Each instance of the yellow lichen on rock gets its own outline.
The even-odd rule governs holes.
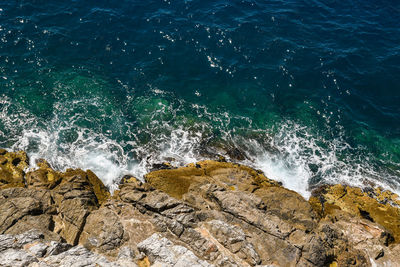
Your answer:
[[[121,179],[120,184],[134,183],[139,182],[140,182],[136,177],[128,175],[125,176]]]
[[[388,190],[384,190],[380,187],[376,187],[378,188],[375,188],[374,193],[375,194],[378,201],[386,203],[387,202],[391,202],[399,206],[400,206],[400,200],[398,195]]]
[[[148,173],[145,178],[148,183],[156,188],[161,190],[178,199],[182,198],[182,195],[188,192],[189,187],[193,182],[197,182],[204,177],[204,170],[197,168],[194,166],[188,166],[177,169],[170,169],[160,170]]]
[[[52,189],[53,188],[58,184],[60,183],[61,179],[61,173],[58,172],[52,169],[50,165],[46,160],[42,159],[39,159],[36,164],[39,168],[39,169],[32,171],[28,172],[25,177],[27,186],[30,187],[30,186],[40,188]]]
[[[396,242],[400,242],[400,210],[389,203],[384,203],[380,201],[392,195],[387,193],[387,191],[375,190],[376,195],[370,195],[359,188],[336,184],[338,185],[326,186],[316,191],[310,199],[309,202],[317,212],[324,216],[335,213],[335,210],[341,210],[353,215],[364,218],[377,223],[386,228],[393,236]]]
[[[0,188],[17,187],[25,187],[24,178],[24,171],[28,166],[28,159],[26,154],[24,151],[12,152],[8,152],[4,149],[0,149]]]
[[[92,171],[88,170],[86,171],[88,179],[92,187],[95,194],[100,205],[104,203],[106,200],[110,198],[110,193],[103,183]]]
[[[92,192],[96,195],[97,200],[100,205],[110,198],[110,194],[108,190],[104,185],[100,179],[90,170],[86,171],[79,169],[69,169],[64,172],[60,172],[53,170],[48,162],[43,159],[39,159],[36,164],[39,168],[35,170],[28,172],[25,177],[27,186],[31,187],[47,189],[53,189],[67,183],[74,184],[74,180],[73,177],[76,176],[80,177],[81,181],[85,181],[81,185],[87,190]]]
[[[222,162],[210,160],[205,160],[197,163],[188,164],[187,166],[175,169],[169,169],[159,170],[148,173],[145,177],[147,182],[156,188],[176,198],[181,199],[183,195],[187,193],[190,187],[207,183],[212,183],[227,189],[235,188],[235,190],[246,191],[252,191],[256,188],[272,186],[281,186],[278,182],[268,179],[263,173],[246,166],[238,164],[226,162]]]
[[[84,171],[80,169],[67,169],[65,172],[61,173],[61,180],[60,184],[69,183],[73,184],[75,179],[74,177],[78,177],[82,181],[86,182],[81,184],[86,190],[91,191],[96,195],[97,200],[100,205],[110,198],[110,194],[108,190],[104,185],[100,179],[90,170]]]
[[[150,267],[151,265],[149,260],[147,256],[137,261],[137,265],[140,267]]]

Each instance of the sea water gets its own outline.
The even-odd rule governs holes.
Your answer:
[[[27,151],[33,168],[36,159],[45,158],[58,170],[73,167],[93,170],[110,189],[115,188],[122,176],[128,174],[141,178],[156,163],[168,161],[177,166],[222,155],[229,160],[246,164],[263,171],[267,176],[308,197],[312,188],[324,183],[341,183],[360,186],[380,186],[399,192],[400,172],[400,1],[351,0],[347,1],[294,0],[252,1],[175,1],[171,0],[71,1],[17,1],[5,0],[0,2],[0,147]]]

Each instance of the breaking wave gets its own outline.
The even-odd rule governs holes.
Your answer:
[[[300,193],[307,199],[310,195],[310,190],[321,183],[342,183],[362,187],[376,185],[399,193],[399,174],[395,168],[393,174],[378,168],[383,162],[374,163],[369,157],[368,151],[360,147],[353,148],[345,140],[343,131],[338,137],[328,139],[321,135],[317,135],[310,128],[288,119],[275,122],[272,128],[266,129],[254,127],[250,118],[221,112],[211,112],[204,106],[194,105],[181,100],[177,104],[160,97],[160,91],[151,97],[135,99],[133,104],[137,110],[132,112],[139,114],[133,122],[125,121],[123,111],[114,108],[111,120],[114,128],[104,129],[103,125],[91,124],[91,121],[104,117],[108,111],[101,111],[105,102],[97,98],[55,102],[52,116],[44,121],[32,114],[21,106],[14,103],[5,95],[0,98],[1,107],[0,120],[3,126],[0,133],[1,141],[0,145],[15,150],[24,150],[28,152],[31,167],[35,168],[35,161],[40,158],[46,158],[54,168],[61,170],[68,168],[92,169],[111,190],[115,189],[120,179],[128,174],[143,180],[143,175],[153,169],[154,165],[167,161],[176,167],[204,159],[215,159],[217,155],[223,155],[229,160],[249,165],[263,171],[269,178],[282,182],[284,186]],[[94,107],[97,109],[95,114],[84,112]],[[193,118],[182,116],[183,111],[187,114],[195,114]],[[81,113],[75,113],[70,110],[81,110]],[[87,122],[87,127],[82,126]]]

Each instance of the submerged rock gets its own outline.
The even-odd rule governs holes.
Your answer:
[[[20,162],[13,167],[5,163],[0,176],[2,183],[0,191],[0,266],[267,266],[400,266],[398,256],[400,250],[398,229],[400,221],[396,195],[380,189],[364,190],[339,185],[325,186],[315,191],[309,202],[295,192],[282,187],[279,183],[269,179],[261,172],[245,166],[224,161],[203,161],[180,168],[166,168],[147,173],[145,184],[131,176],[126,176],[112,197],[100,180],[91,171],[71,170],[61,173],[53,170],[47,162],[40,160],[37,169],[24,174],[25,165]],[[6,159],[18,157],[27,162],[22,153],[14,154],[0,150],[0,156],[8,155]]]

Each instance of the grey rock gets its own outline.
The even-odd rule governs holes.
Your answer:
[[[48,267],[63,266],[67,267],[106,266],[116,267],[127,266],[136,266],[132,260],[132,255],[126,250],[120,254],[123,254],[118,261],[114,262],[108,260],[103,256],[90,251],[81,246],[72,247],[69,244],[43,240],[43,235],[39,232],[33,230],[23,234],[17,235],[0,235],[0,266],[8,266],[12,267],[17,266]]]
[[[222,221],[218,220],[213,220],[209,222],[208,221],[207,225],[210,232],[218,241],[220,243],[230,251],[231,253],[236,254],[251,265],[255,265],[261,263],[260,257],[252,244],[247,240],[244,231],[240,227],[231,225]]]
[[[117,215],[110,209],[106,207],[101,207],[100,209],[93,212],[87,217],[86,222],[80,237],[80,244],[84,244],[87,248],[96,248],[99,252],[104,252],[116,249],[122,244],[124,235],[124,229]]]
[[[72,247],[70,244],[65,243],[61,243],[53,241],[51,241],[47,249],[47,253],[45,254],[48,256],[57,255],[65,251],[66,251]]]
[[[13,249],[11,249],[13,248],[2,251],[0,254],[0,262],[1,266],[8,267],[12,267],[27,266],[32,263],[37,262],[38,262],[38,259],[30,254],[23,250]]]
[[[289,236],[292,231],[294,230],[292,226],[274,214],[270,214],[264,210],[264,204],[262,200],[256,196],[246,192],[217,191],[212,193],[215,198],[221,207],[223,211],[227,212],[270,234],[279,238],[284,239]]]
[[[134,254],[131,248],[130,248],[126,246],[125,247],[121,247],[118,254],[118,258],[127,258],[131,259],[134,258]]]
[[[75,246],[68,250],[55,256],[51,256],[47,257],[44,261],[45,263],[51,266],[69,266],[73,267],[94,266],[92,267],[99,266],[107,266],[116,267],[121,265],[114,263],[110,262],[104,257],[97,254],[91,252],[85,248],[81,246]]]
[[[46,253],[48,247],[49,246],[43,243],[37,243],[35,244],[34,244],[27,249],[28,250],[30,254],[34,255],[36,257],[43,257]]]
[[[149,257],[150,261],[155,264],[159,264],[159,266],[182,266],[180,267],[189,266],[194,266],[198,267],[213,266],[207,262],[198,258],[193,252],[182,246],[176,245],[166,238],[155,232],[151,237],[138,244],[138,249]]]
[[[31,243],[37,240],[40,240],[43,236],[41,233],[36,230],[32,230],[23,234],[17,235],[11,235],[7,234],[3,235],[0,235],[0,252],[10,248],[20,248],[24,245],[30,243]]]

